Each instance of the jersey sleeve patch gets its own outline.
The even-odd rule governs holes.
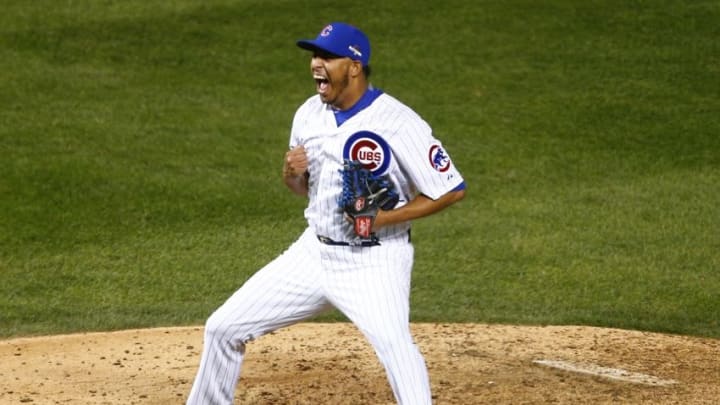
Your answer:
[[[451,160],[449,156],[442,147],[438,144],[433,144],[429,149],[428,156],[429,162],[432,167],[438,172],[443,173],[449,170],[451,166]]]

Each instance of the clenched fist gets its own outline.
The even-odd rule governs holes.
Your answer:
[[[308,169],[308,158],[304,146],[300,145],[295,147],[286,153],[283,171],[284,177],[296,177],[304,175]]]

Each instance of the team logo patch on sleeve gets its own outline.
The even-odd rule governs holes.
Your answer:
[[[430,147],[428,157],[429,155],[429,161],[432,167],[439,172],[446,172],[451,166],[451,161],[449,156],[439,144],[435,144]]]
[[[343,159],[353,160],[361,162],[365,168],[373,172],[373,174],[380,175],[385,173],[389,166],[391,158],[391,152],[388,144],[380,135],[367,131],[360,131],[350,136],[344,145],[343,154]]]

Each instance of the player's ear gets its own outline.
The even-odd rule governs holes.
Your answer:
[[[353,60],[351,65],[350,70],[352,77],[356,77],[362,74],[362,62]]]

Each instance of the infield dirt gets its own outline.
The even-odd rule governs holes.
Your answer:
[[[412,324],[414,336],[427,361],[436,404],[497,404],[594,403],[713,404],[720,400],[720,340],[600,328],[564,326],[531,327],[475,324]],[[197,368],[202,344],[202,327],[163,328],[0,340],[0,404],[183,404]],[[394,404],[385,375],[371,348],[353,325],[345,323],[302,323],[263,337],[249,344],[242,377],[236,396],[236,404]],[[617,369],[619,379],[573,372],[538,364],[537,359]],[[662,381],[667,385],[626,381],[622,379],[625,372],[643,374]]]

